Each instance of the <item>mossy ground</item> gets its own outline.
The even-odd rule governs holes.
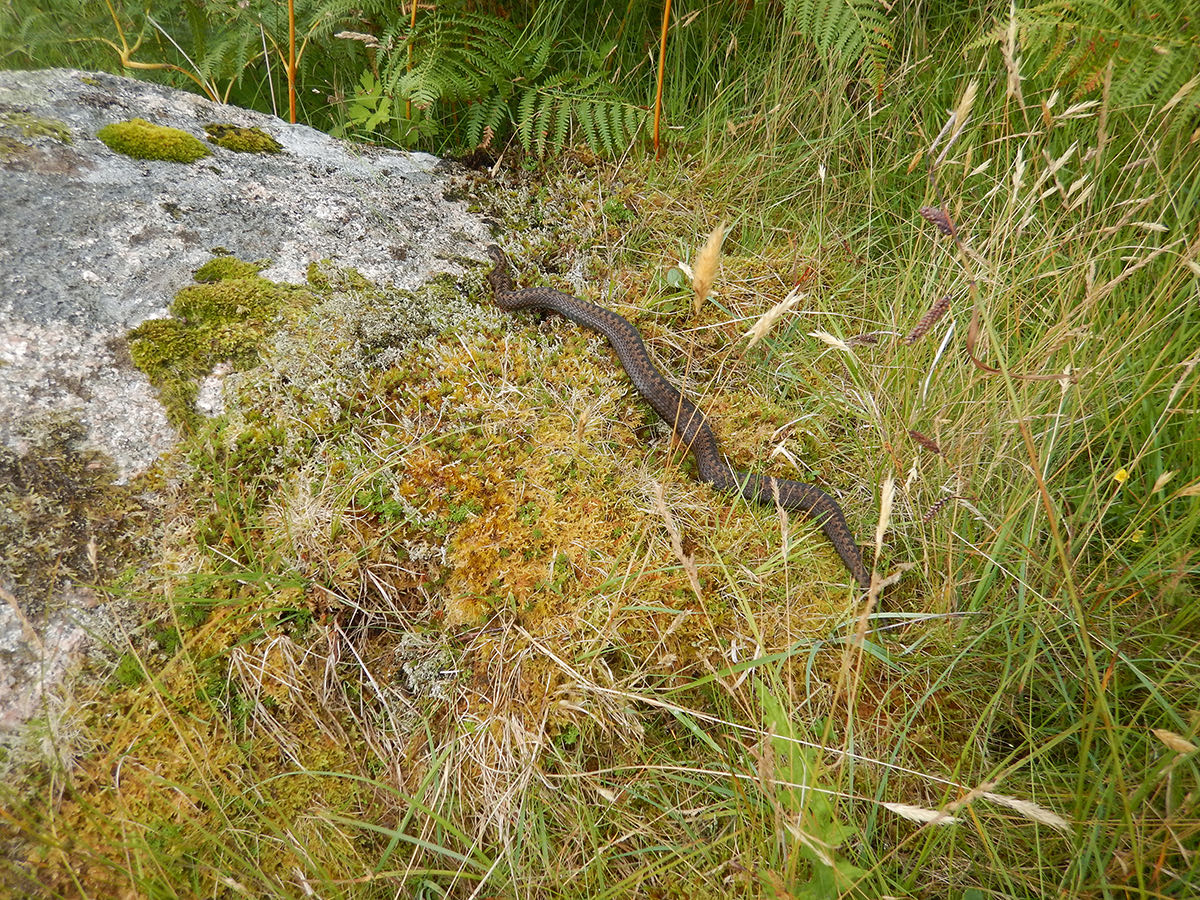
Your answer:
[[[195,405],[200,379],[221,361],[244,367],[253,364],[263,343],[286,321],[301,314],[312,301],[312,295],[302,287],[273,282],[257,274],[269,263],[243,261],[230,256],[218,256],[201,266],[195,273],[196,284],[182,288],[168,307],[172,318],[147,320],[128,334],[131,356],[158,391],[169,420],[180,430],[192,430],[200,420]]]
[[[649,678],[663,691],[686,688],[746,657],[816,639],[850,608],[844,568],[811,526],[736,501],[694,481],[665,429],[633,392],[604,340],[563,321],[503,314],[491,307],[480,268],[463,284],[441,281],[413,295],[374,287],[353,273],[320,266],[310,274],[310,308],[257,274],[256,265],[224,258],[205,265],[172,305],[173,319],[144,323],[131,336],[134,357],[161,387],[192,383],[217,356],[245,353],[259,365],[228,377],[229,411],[212,421],[193,417],[170,478],[179,488],[153,581],[163,620],[122,662],[87,728],[107,751],[82,758],[68,799],[42,822],[49,839],[30,862],[54,889],[72,893],[68,871],[83,868],[90,889],[122,890],[127,874],[113,848],[180,859],[179,870],[145,873],[139,892],[210,889],[209,853],[254,853],[263,883],[280,884],[294,871],[377,857],[387,838],[344,825],[363,806],[400,812],[452,752],[456,804],[485,823],[511,813],[512,783],[587,747],[598,763],[636,765],[647,760],[647,727],[669,743],[693,740],[667,721],[648,722],[621,702],[582,691],[579,679],[616,689]],[[734,459],[761,471],[764,447],[781,441],[803,459],[827,444],[794,425],[777,401],[757,396],[728,358],[728,312],[712,311],[681,329],[688,299],[660,293],[635,309],[636,282],[616,273],[618,296],[599,298],[634,317],[665,356],[668,336],[684,333],[680,367],[696,385],[718,377],[725,387],[707,404]],[[260,856],[235,835],[276,834],[282,821],[299,823],[278,853]],[[235,324],[250,337],[214,338]],[[214,832],[229,838],[221,848],[205,847]],[[285,297],[296,315],[276,318]],[[747,283],[774,276],[748,269]],[[121,757],[120,788],[110,778]]]
[[[111,582],[124,572],[125,567],[140,559],[149,547],[156,517],[151,503],[142,494],[142,484],[118,485],[113,461],[85,445],[86,429],[69,416],[51,416],[31,423],[26,448],[20,453],[0,443],[0,577],[8,583],[10,591],[21,598],[25,615],[39,622],[45,613],[45,604],[68,583],[87,584]]]

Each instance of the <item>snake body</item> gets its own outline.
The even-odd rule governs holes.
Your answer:
[[[630,380],[656,413],[673,428],[674,434],[693,454],[700,478],[721,490],[738,493],[753,502],[771,504],[777,500],[782,507],[797,511],[818,523],[857,583],[865,589],[870,586],[870,578],[840,505],[829,495],[813,485],[787,479],[756,475],[733,469],[720,450],[717,438],[702,411],[660,373],[650,356],[636,327],[613,311],[550,288],[515,289],[508,258],[502,249],[492,244],[487,251],[495,265],[487,277],[499,307],[505,310],[546,309],[605,336],[618,356]]]

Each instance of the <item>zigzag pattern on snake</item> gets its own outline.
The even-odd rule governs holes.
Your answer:
[[[486,250],[496,265],[487,277],[499,307],[507,311],[538,309],[553,311],[578,324],[606,336],[634,386],[694,456],[700,478],[721,490],[739,493],[752,502],[772,504],[777,500],[786,509],[796,510],[818,523],[857,583],[865,589],[870,587],[870,578],[839,503],[818,487],[793,480],[755,475],[733,469],[720,450],[716,436],[700,409],[677,389],[656,368],[636,327],[617,313],[551,288],[515,289],[507,255],[495,244]]]

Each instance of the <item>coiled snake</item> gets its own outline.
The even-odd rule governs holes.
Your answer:
[[[721,490],[739,493],[750,501],[771,504],[777,498],[781,506],[798,511],[817,522],[859,585],[867,589],[871,580],[840,506],[833,498],[815,486],[792,480],[735,471],[720,451],[716,436],[699,408],[664,378],[652,361],[635,326],[617,313],[551,288],[515,289],[507,256],[501,248],[492,244],[486,251],[496,265],[487,277],[494,292],[496,305],[505,310],[538,309],[553,311],[584,327],[606,336],[635,387],[661,418],[673,427],[674,435],[693,453],[700,478]]]

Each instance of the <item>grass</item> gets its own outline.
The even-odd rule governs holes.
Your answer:
[[[873,612],[845,589],[845,571],[810,526],[715,494],[693,480],[600,341],[566,322],[504,316],[489,308],[481,276],[402,297],[340,272],[319,281],[312,319],[291,325],[238,381],[226,415],[196,429],[169,465],[174,492],[159,556],[141,580],[140,597],[158,604],[161,640],[133,634],[113,678],[49,712],[9,761],[30,788],[5,806],[13,881],[52,896],[589,897],[1191,897],[1199,889],[1196,740],[1200,724],[1195,553],[1200,475],[1196,468],[1197,147],[1174,141],[1170,108],[1114,106],[1107,88],[1072,96],[1019,67],[1024,107],[1008,93],[1002,52],[979,61],[911,55],[876,103],[827,66],[778,65],[764,79],[735,81],[659,162],[634,149],[619,166],[567,157],[558,171],[477,184],[525,278],[567,286],[630,316],[677,381],[703,400],[738,465],[816,480],[839,495],[881,575],[901,574]],[[723,219],[732,224],[712,296],[698,315],[666,275]],[[806,298],[751,350],[741,335],[798,283]],[[910,343],[902,340],[944,296],[949,309]],[[922,207],[942,207],[952,235],[920,215]]]

